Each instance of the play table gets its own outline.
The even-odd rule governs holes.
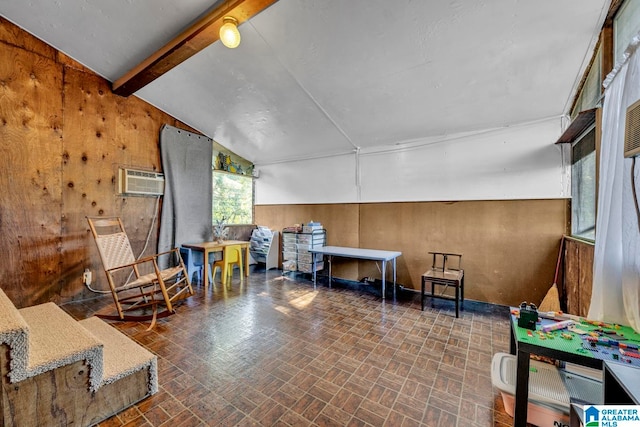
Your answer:
[[[204,263],[203,264],[203,285],[206,290],[208,283],[208,269],[210,268],[209,259],[209,253],[222,251],[225,246],[240,245],[244,252],[244,272],[245,276],[249,277],[249,248],[250,242],[246,241],[232,240],[227,240],[220,242],[216,242],[184,243],[182,246],[195,250],[203,252]]]
[[[530,356],[533,354],[602,370],[604,362],[617,363],[631,366],[640,367],[640,361],[638,349],[640,343],[640,335],[628,326],[619,325],[587,320],[573,316],[575,326],[579,332],[562,329],[544,333],[543,327],[567,319],[565,318],[551,319],[541,318],[536,325],[536,331],[518,326],[519,309],[511,307],[511,353],[517,355],[517,367],[514,426],[519,427],[525,427],[527,418],[528,389],[530,362]]]

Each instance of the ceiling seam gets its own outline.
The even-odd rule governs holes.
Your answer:
[[[560,119],[564,116],[551,116],[549,117],[497,127],[455,134],[416,138],[392,143],[364,148],[358,153],[362,156],[380,154],[384,153],[408,151],[426,146],[449,142],[482,136],[508,129],[515,129],[534,125],[554,120]],[[563,126],[560,123],[559,129]],[[552,144],[555,140],[550,142]]]
[[[254,163],[254,165],[258,167],[274,165],[295,162],[311,160],[316,160],[320,159],[344,156],[357,154],[358,149],[347,151],[341,152],[337,152],[325,154],[310,156],[291,157],[291,158],[284,159],[261,163]]]

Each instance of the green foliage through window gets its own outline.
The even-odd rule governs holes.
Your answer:
[[[213,170],[212,192],[213,196],[212,217],[212,225],[224,218],[225,224],[249,224],[253,223],[253,177],[240,175]]]

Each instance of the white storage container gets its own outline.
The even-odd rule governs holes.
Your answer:
[[[293,252],[283,252],[283,259],[286,260],[291,260],[296,261],[297,259],[297,255],[295,251]]]
[[[283,233],[283,243],[285,244],[290,243],[295,244],[297,240],[296,239],[296,235],[291,233]]]
[[[309,249],[313,249],[313,245],[305,243],[299,243],[298,242],[297,247],[298,252],[303,252],[308,253]]]
[[[563,371],[552,365],[532,360],[530,363],[527,422],[540,427],[553,427],[569,425],[570,398],[594,404],[601,404],[602,398],[602,383],[593,379]],[[514,355],[503,353],[496,353],[493,357],[491,371],[492,383],[501,393],[506,413],[514,417],[516,374],[517,359]]]
[[[308,273],[312,273],[313,271],[313,263],[305,263],[299,262],[298,265],[298,270],[302,272]],[[321,271],[324,267],[324,263],[322,262],[316,262],[316,271]]]
[[[297,264],[295,260],[285,260],[287,261],[283,261],[282,266],[283,270],[288,271],[296,271],[297,269]]]
[[[298,243],[303,244],[318,246],[322,246],[324,243],[324,234],[319,234],[315,235],[309,234],[300,234],[298,237]]]
[[[308,252],[299,252],[298,255],[298,262],[303,263],[312,263],[313,261],[313,254],[312,254]],[[319,257],[317,259],[321,261]]]
[[[284,243],[283,246],[283,251],[292,252],[296,252],[297,250],[297,245],[294,243]]]

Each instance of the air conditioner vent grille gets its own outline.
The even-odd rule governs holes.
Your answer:
[[[164,193],[164,174],[149,171],[130,169],[120,169],[119,171],[119,191],[121,194],[147,196],[158,196]]]
[[[632,157],[640,154],[640,100],[629,106],[626,113],[625,130],[624,153],[624,157]]]

